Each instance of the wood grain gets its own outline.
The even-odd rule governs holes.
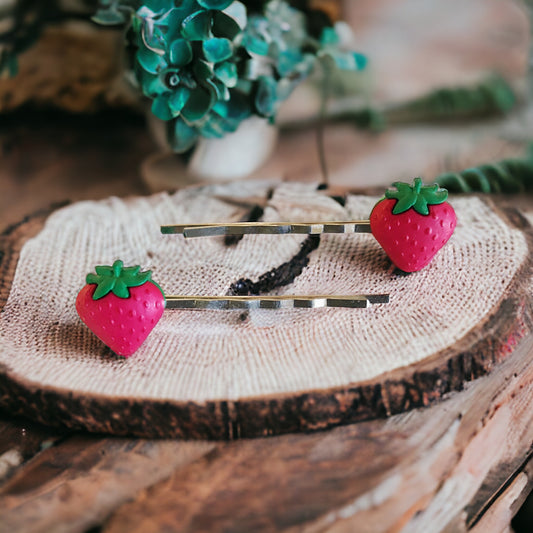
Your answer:
[[[523,475],[529,472],[527,465],[514,474],[513,462],[525,460],[533,437],[531,384],[533,380],[533,364],[529,356],[533,347],[533,339],[529,338],[492,374],[471,384],[466,390],[431,408],[310,435],[294,435],[224,444],[132,440],[79,435],[39,454],[0,489],[1,532],[54,531],[77,532],[105,522],[105,533],[128,531],[280,531],[314,533],[404,531],[466,531],[473,515],[479,532],[500,533],[498,528],[478,529],[500,516],[492,511],[491,502],[506,513],[528,492]],[[431,512],[432,500],[450,496],[442,480],[450,478],[459,482],[461,501],[449,500],[450,516],[437,522]],[[491,495],[500,494],[510,507]],[[425,516],[417,530],[413,522]],[[509,435],[510,426],[522,429]]]
[[[210,451],[214,445],[207,443],[187,443],[175,441],[151,441],[103,438],[99,436],[76,435],[56,446],[46,449],[18,471],[9,481],[0,488],[0,509],[2,509],[1,532],[83,532],[103,522],[113,510],[136,495],[140,490],[166,478],[172,473]]]
[[[499,530],[504,531],[527,498],[533,488],[533,461],[530,456],[526,464],[516,471],[514,473],[504,485],[500,487],[500,490],[492,494],[487,494],[484,507],[479,510],[483,512],[480,516],[476,516],[474,521],[469,522],[471,533],[482,533],[486,531]]]
[[[494,373],[474,383],[461,393],[436,406],[383,420],[362,423],[312,435],[297,435],[232,443],[177,472],[167,480],[140,494],[135,502],[123,506],[111,519],[104,530],[108,533],[166,531],[173,528],[180,531],[244,532],[249,531],[332,532],[437,531],[466,531],[471,516],[485,516],[489,497],[506,483],[494,482],[494,473],[513,473],[510,457],[525,462],[533,436],[532,384],[533,364],[529,356],[533,343],[531,337]],[[516,421],[517,432],[509,432]]]
[[[40,452],[40,451],[53,445],[66,435],[68,431],[47,427],[21,418],[8,419],[4,417],[0,417],[0,483],[5,482],[20,466]]]

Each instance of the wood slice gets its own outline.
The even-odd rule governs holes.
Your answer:
[[[289,183],[275,186],[267,182],[249,182],[184,190],[171,195],[77,203],[54,212],[49,218],[32,218],[2,236],[0,340],[0,406],[45,423],[123,435],[225,439],[314,430],[403,412],[438,400],[488,372],[511,353],[518,341],[532,330],[531,281],[531,228],[517,210],[499,209],[491,202],[475,197],[453,199],[460,223],[450,242],[424,271],[412,275],[397,274],[372,235],[325,235],[300,276],[280,294],[342,294],[391,292],[391,303],[362,310],[341,309],[232,312],[203,311],[167,312],[142,348],[129,360],[114,355],[79,321],[74,308],[75,296],[96,264],[108,264],[118,258],[150,269],[167,294],[225,294],[232,283],[241,278],[255,279],[297,255],[305,236],[248,236],[232,247],[217,239],[186,241],[180,236],[161,236],[159,224],[241,219],[245,202],[265,198],[264,220],[366,219],[376,197],[348,195],[344,206],[309,185]]]

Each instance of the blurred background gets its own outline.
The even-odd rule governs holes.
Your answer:
[[[529,142],[528,86],[529,20],[525,3],[511,0],[406,0],[306,1],[327,11],[332,18],[346,21],[352,31],[350,46],[369,60],[365,69],[338,75],[329,85],[323,135],[323,150],[331,185],[353,188],[379,186],[419,174],[431,180],[436,174],[526,153]],[[145,194],[155,190],[174,188],[202,181],[186,175],[181,161],[166,150],[150,118],[149,106],[125,75],[126,53],[122,28],[106,28],[89,20],[97,8],[96,0],[66,0],[43,3],[29,0],[1,0],[3,18],[1,41],[5,50],[16,43],[16,66],[5,62],[0,88],[0,141],[2,162],[0,176],[3,188],[0,204],[3,220],[13,222],[33,210],[64,199],[95,198],[111,195]],[[319,182],[323,179],[317,142],[322,94],[318,76],[299,86],[278,113],[276,124],[281,134],[265,163],[247,177]],[[432,94],[444,88],[463,88],[471,92],[465,97],[447,93],[431,101]],[[470,97],[478,107],[468,110]],[[493,75],[497,77],[497,88],[491,87]]]

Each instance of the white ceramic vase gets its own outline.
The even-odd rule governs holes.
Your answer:
[[[166,139],[165,123],[152,116],[149,119],[150,131],[162,151],[145,160],[142,169],[143,179],[152,191],[174,189],[193,184],[225,182],[242,179],[249,177],[269,159],[276,146],[278,135],[277,128],[261,117],[251,117],[242,122],[237,130],[219,139],[200,139],[188,161],[178,154],[171,153]]]

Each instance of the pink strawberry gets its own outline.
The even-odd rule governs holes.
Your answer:
[[[423,187],[421,178],[415,178],[413,185],[399,182],[393,184],[396,190],[386,190],[385,197],[375,205],[370,216],[370,224],[372,233],[383,248],[393,263],[400,269],[407,272],[413,272],[418,271],[425,267],[453,234],[457,221],[455,213],[451,205],[447,201],[448,192],[437,185]]]
[[[165,308],[165,297],[159,286],[151,280],[151,271],[141,272],[139,266],[131,267],[123,267],[123,262],[117,259],[112,266],[95,266],[96,274],[88,274],[86,280],[87,284],[79,293],[76,300],[76,309],[83,322],[108,346],[116,353],[127,357],[134,353],[144,341],[161,317]]]

